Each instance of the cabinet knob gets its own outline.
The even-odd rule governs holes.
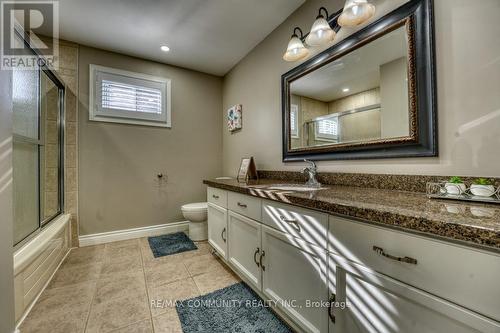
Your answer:
[[[237,204],[239,207],[246,208],[247,206],[248,205],[238,202],[237,203]]]
[[[215,199],[219,199],[219,196],[214,194],[211,196]]]

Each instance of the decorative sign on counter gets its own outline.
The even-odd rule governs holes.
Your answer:
[[[253,157],[250,157],[246,158],[242,158],[237,178],[238,182],[246,182],[250,179],[258,179],[258,176],[256,166]]]

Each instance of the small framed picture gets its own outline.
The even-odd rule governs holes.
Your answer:
[[[227,110],[227,123],[228,129],[231,133],[232,132],[239,130],[242,128],[242,106],[243,105],[239,104],[233,106]]]

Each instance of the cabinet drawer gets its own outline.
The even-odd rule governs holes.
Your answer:
[[[216,188],[208,187],[207,192],[207,201],[209,202],[217,205],[224,208],[227,208],[227,191]]]
[[[229,192],[228,197],[228,208],[235,212],[253,219],[259,221],[261,220],[261,200],[250,196],[232,192]]]
[[[262,207],[262,223],[279,230],[285,232],[310,243],[317,244],[326,250],[327,239],[328,219],[328,215],[323,213],[288,205],[270,201],[264,201]]]
[[[370,225],[330,215],[329,240],[328,248],[330,252],[336,253],[350,260],[361,264],[371,269],[448,300],[500,321],[500,290],[498,286],[498,278],[500,274],[500,256],[495,254],[460,246],[454,244],[413,235],[406,233]],[[416,260],[416,264],[397,260],[395,259],[407,257]]]
[[[331,321],[330,332],[364,333],[369,332],[402,332],[407,333],[440,332],[466,333],[479,332],[500,332],[500,323],[459,306],[436,296],[372,271],[363,266],[346,260],[336,255],[330,255],[329,270],[331,276],[336,273],[339,283],[336,293],[336,300],[350,305],[343,309],[334,307],[332,311],[336,321]]]

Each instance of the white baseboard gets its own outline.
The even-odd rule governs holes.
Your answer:
[[[102,244],[117,241],[151,236],[155,236],[183,231],[187,231],[189,223],[188,221],[182,221],[180,222],[176,222],[159,225],[137,228],[128,229],[81,236],[79,238],[80,247]]]

